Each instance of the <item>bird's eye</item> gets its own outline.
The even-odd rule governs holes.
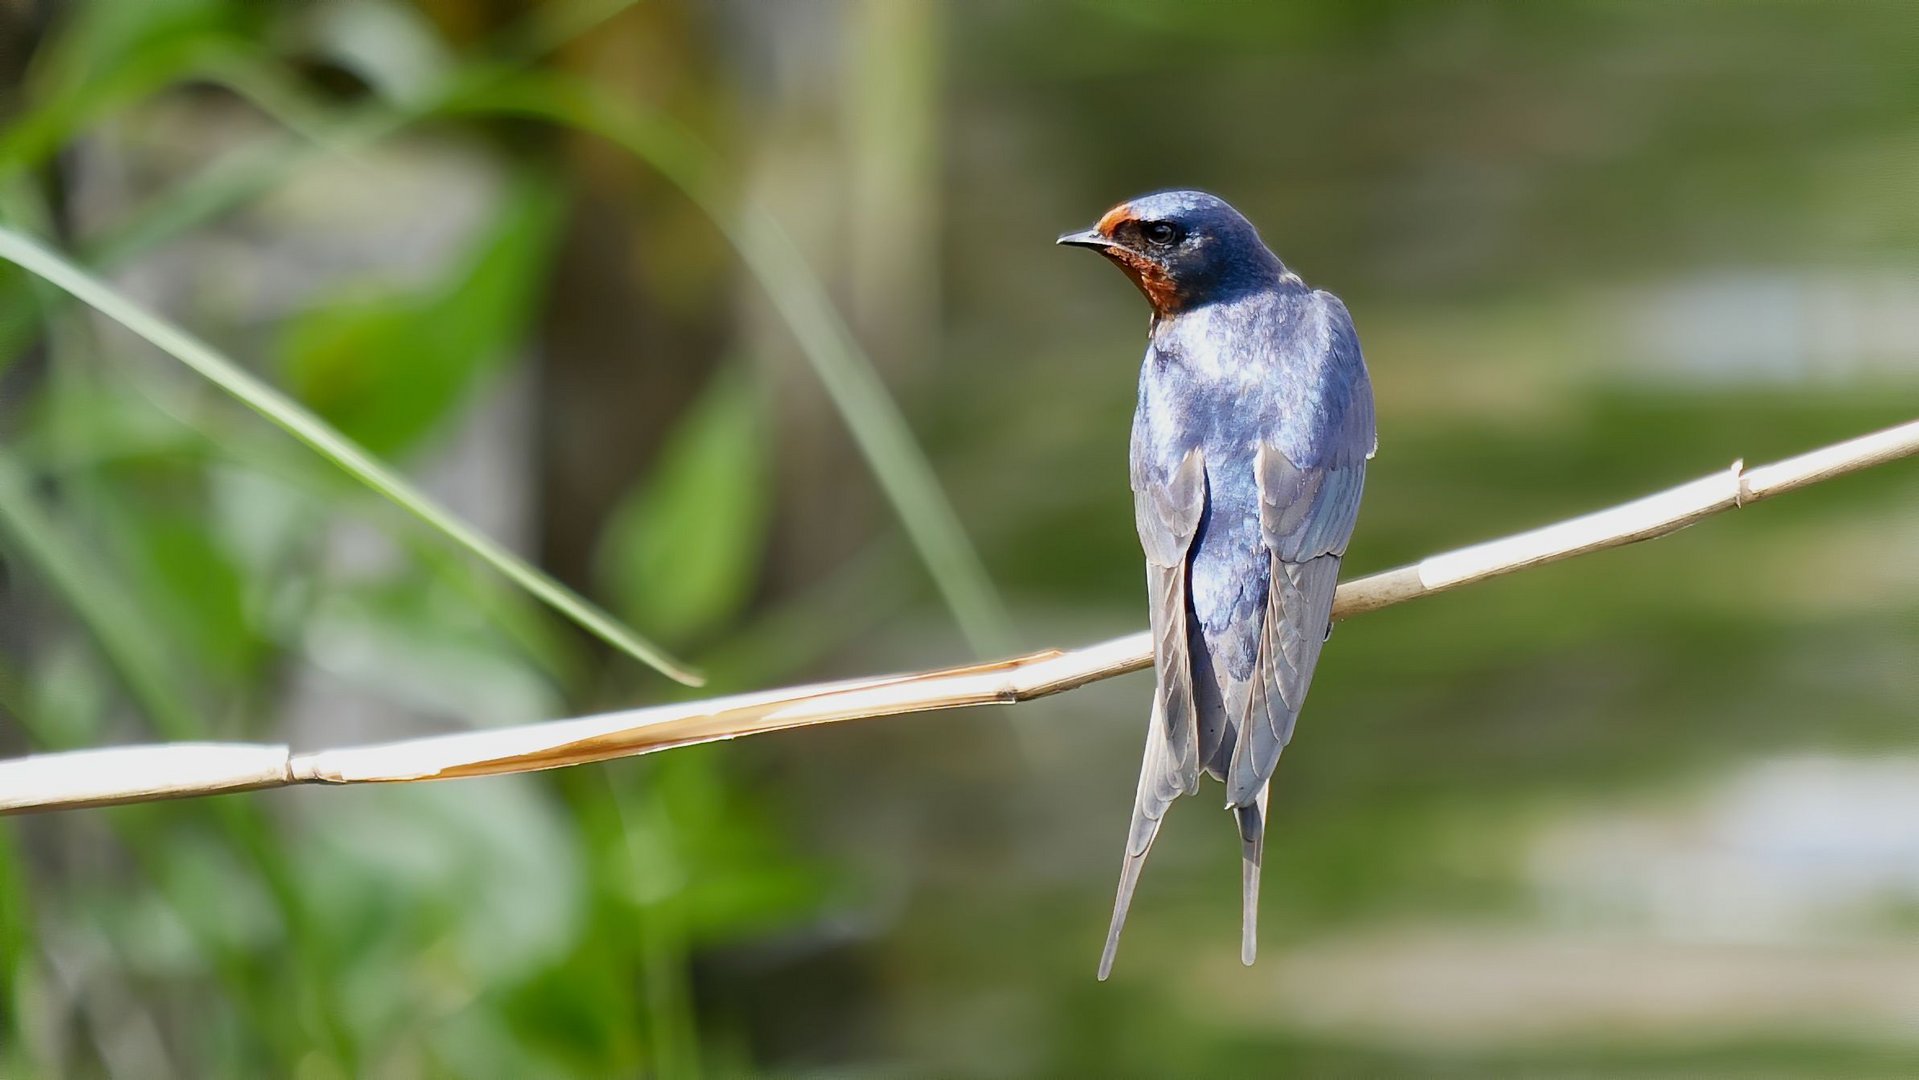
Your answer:
[[[1154,246],[1167,247],[1177,243],[1183,236],[1182,230],[1171,222],[1160,221],[1147,224],[1143,230],[1144,237]]]

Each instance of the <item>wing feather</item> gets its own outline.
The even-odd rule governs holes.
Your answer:
[[[1190,794],[1197,789],[1199,774],[1197,720],[1187,632],[1187,558],[1205,506],[1206,487],[1203,454],[1196,448],[1188,451],[1170,474],[1162,478],[1134,475],[1136,523],[1146,557],[1150,618],[1155,656],[1157,710],[1167,745],[1164,765],[1177,779],[1177,790]]]
[[[1293,441],[1311,449],[1290,454],[1274,442],[1261,443],[1254,458],[1260,501],[1261,538],[1270,567],[1270,581],[1250,702],[1228,777],[1228,805],[1249,807],[1270,778],[1282,750],[1290,740],[1327,632],[1340,562],[1355,525],[1364,486],[1366,464],[1376,447],[1372,395],[1344,307],[1332,302],[1327,347],[1334,365],[1347,358],[1336,354],[1350,350],[1351,364],[1344,367],[1360,374],[1356,384],[1333,388],[1309,413],[1318,421],[1312,438]]]
[[[1195,447],[1166,475],[1158,476],[1136,459],[1133,480],[1137,528],[1146,557],[1150,618],[1155,657],[1156,689],[1113,914],[1097,974],[1101,980],[1108,978],[1141,869],[1168,807],[1179,795],[1192,793],[1198,786],[1197,719],[1188,639],[1187,560],[1205,505],[1206,490],[1203,454]]]
[[[1250,965],[1256,952],[1257,898],[1268,792],[1279,757],[1292,736],[1330,624],[1340,562],[1356,522],[1367,462],[1376,450],[1372,394],[1348,313],[1338,299],[1321,293],[1325,300],[1324,354],[1316,358],[1320,370],[1333,376],[1319,380],[1319,396],[1295,411],[1283,441],[1263,440],[1255,452],[1261,539],[1270,573],[1252,685],[1228,772],[1228,806],[1235,811],[1242,839],[1243,885],[1242,960]]]

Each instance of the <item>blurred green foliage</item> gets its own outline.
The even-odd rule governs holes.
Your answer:
[[[0,226],[43,237],[313,410],[466,518],[713,672],[715,691],[951,662],[1000,633],[992,571],[1022,643],[1065,646],[1136,628],[1142,605],[1122,460],[1143,313],[1122,280],[1047,246],[1124,195],[1168,184],[1212,186],[1249,211],[1284,258],[1353,307],[1379,389],[1382,443],[1349,567],[1362,572],[1909,418],[1919,394],[1914,55],[1919,29],[1902,5],[948,3],[878,0],[786,4],[98,1],[0,6]],[[1204,798],[1180,807],[1156,851],[1112,983],[1092,982],[1145,711],[1137,677],[1022,708],[686,749],[635,763],[442,785],[284,792],[8,821],[0,831],[0,1074],[499,1076],[898,1072],[950,1075],[1911,1075],[1916,847],[1908,838],[1919,619],[1914,470],[1894,467],[1796,495],[1651,545],[1514,577],[1341,627],[1275,791],[1261,966],[1235,964],[1236,846]],[[164,739],[250,739],[327,746],[620,707],[670,694],[194,375],[10,267],[0,274],[0,742],[5,754]],[[939,92],[847,103],[856,88],[896,85],[891,58],[937,55]]]
[[[547,252],[560,209],[553,185],[527,181],[508,195],[488,233],[479,237],[472,250],[456,258],[448,280],[417,290],[354,282],[352,295],[324,299],[287,326],[281,346],[283,377],[290,390],[343,433],[376,454],[388,455],[409,450],[437,423],[454,414],[480,381],[508,360],[513,346],[525,337],[546,274]]]
[[[737,371],[721,373],[663,445],[651,474],[624,499],[608,521],[602,549],[602,576],[619,602],[619,610],[635,624],[669,642],[687,642],[735,617],[751,594],[763,555],[772,500],[762,433],[766,427],[753,386]]]

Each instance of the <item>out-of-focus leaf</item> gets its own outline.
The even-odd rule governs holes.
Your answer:
[[[123,466],[136,459],[198,460],[208,456],[208,439],[124,385],[90,380],[84,385],[46,394],[34,403],[35,413],[13,444],[23,458],[56,477],[81,470]]]
[[[169,84],[219,65],[245,49],[244,7],[210,0],[156,0],[146,3],[101,3],[74,5],[76,17],[71,29],[57,37],[25,86],[26,109],[0,130],[0,174],[9,174],[36,165],[114,107],[140,99]]]
[[[560,204],[550,186],[526,181],[508,197],[494,229],[480,239],[446,287],[432,292],[365,291],[316,307],[291,325],[283,342],[283,369],[291,390],[327,420],[374,453],[390,454],[409,448],[452,413],[481,375],[495,368],[521,336],[538,298]]]
[[[28,474],[6,455],[0,453],[0,542],[31,564],[85,624],[130,691],[162,734],[178,739],[193,738],[205,729],[183,694],[176,692],[170,671],[144,628],[150,624],[108,576],[98,572],[84,552],[33,495]]]
[[[790,851],[768,807],[736,790],[721,766],[722,758],[702,750],[659,762],[635,820],[646,823],[668,854],[656,861],[679,868],[670,893],[652,899],[675,906],[676,925],[691,943],[723,942],[790,924],[818,906],[834,881],[830,867],[798,858]]]
[[[20,1009],[26,991],[34,977],[31,960],[32,916],[27,907],[29,892],[10,830],[0,830],[0,1044],[17,1045],[24,1035]],[[0,1067],[12,1065],[0,1049]],[[0,674],[0,678],[11,678],[10,674]]]
[[[439,977],[469,983],[470,992],[527,976],[562,957],[584,918],[586,897],[580,851],[568,818],[538,783],[523,777],[486,782],[486,797],[477,801],[451,788],[382,791],[334,813],[313,833],[312,858],[304,869],[303,889],[326,900],[323,917],[338,938],[359,938],[394,977],[382,993],[405,996],[410,979],[418,979],[419,942],[440,937],[455,948]],[[425,900],[396,911],[394,900],[409,896]]]
[[[132,697],[162,734],[181,741],[202,736],[208,728],[157,641],[159,621],[147,618],[128,588],[118,587],[114,577],[90,558],[85,545],[48,512],[32,490],[28,474],[9,456],[0,452],[0,541],[29,563],[79,618]],[[289,867],[254,808],[239,802],[211,803],[228,841],[246,854],[278,906],[299,963],[310,966],[315,978],[307,987],[319,1026],[335,1052],[350,1058],[351,1048],[338,1025],[339,1012],[328,976],[334,961],[307,929],[308,912],[303,897],[292,890]],[[92,680],[81,677],[68,694],[90,689]]]
[[[251,607],[250,583],[230,539],[208,515],[202,459],[190,443],[146,440],[145,435],[166,431],[136,409],[107,409],[79,429],[110,454],[101,472],[110,479],[103,490],[89,475],[75,475],[65,515],[115,569],[117,585],[140,612],[165,613],[166,633],[153,636],[152,651],[167,667],[175,684],[184,689],[203,676],[225,685],[242,684],[260,673],[269,649]],[[53,445],[85,444],[69,435]],[[126,422],[124,436],[115,431],[117,421]]]
[[[749,383],[735,372],[722,373],[669,438],[651,475],[631,491],[614,513],[600,547],[600,569],[624,616],[667,641],[687,641],[715,627],[738,611],[752,591],[765,541],[771,491],[760,432],[761,414]]]
[[[509,645],[475,619],[469,597],[440,578],[413,574],[366,586],[334,585],[305,611],[299,633],[308,660],[338,680],[432,715],[452,718],[465,725],[485,727],[556,714],[564,706],[534,669],[516,662]]]
[[[431,98],[446,82],[455,61],[426,13],[413,4],[376,0],[360,0],[354,3],[314,5],[312,18],[304,20],[302,40],[306,50],[352,71],[382,96],[394,102],[415,103]]]
[[[122,547],[131,549],[130,567],[136,571],[141,589],[149,595],[151,610],[167,612],[168,640],[182,639],[209,673],[223,680],[241,680],[251,676],[266,659],[266,648],[246,610],[245,583],[231,553],[225,550],[200,516],[155,510],[131,515],[121,520],[128,528],[117,530]]]

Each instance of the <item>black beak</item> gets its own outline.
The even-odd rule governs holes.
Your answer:
[[[1097,249],[1103,249],[1115,246],[1114,241],[1110,238],[1101,234],[1097,228],[1077,232],[1067,233],[1057,238],[1056,245],[1073,246]]]

